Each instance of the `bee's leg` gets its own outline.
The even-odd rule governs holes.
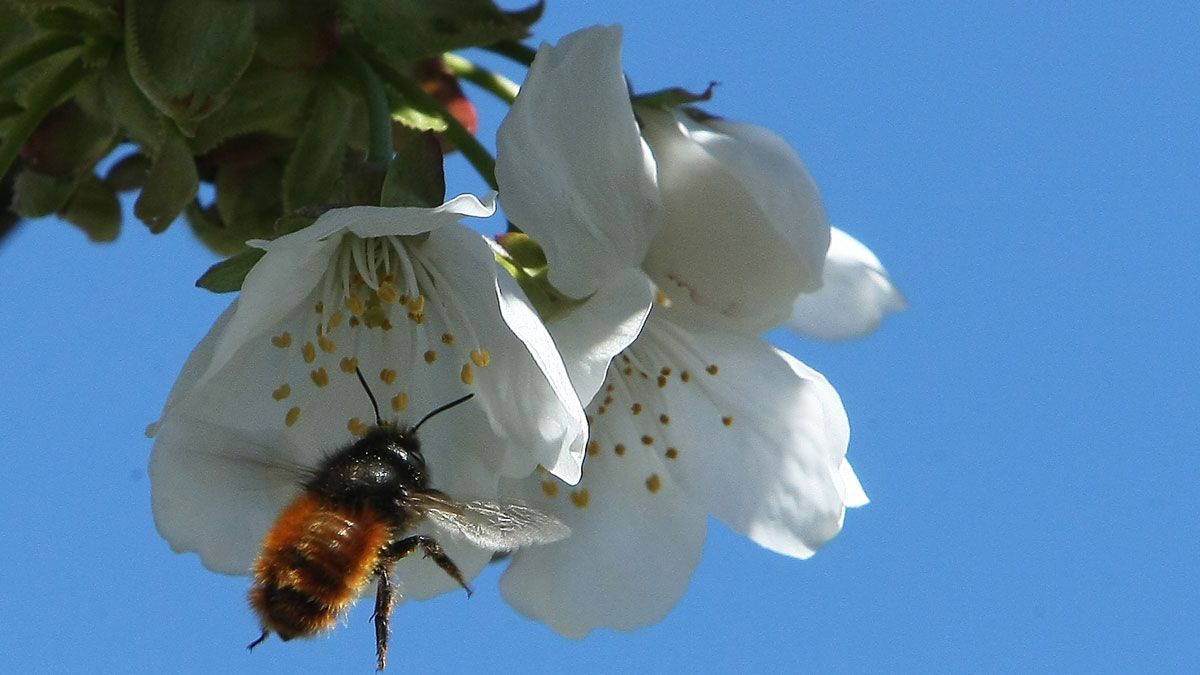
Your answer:
[[[264,628],[260,636],[248,645],[247,648],[249,650],[253,650],[257,646],[266,640],[269,636],[270,632],[268,629]]]
[[[459,583],[470,597],[472,591],[463,578],[461,573],[457,566],[446,554],[440,544],[430,537],[421,535],[414,535],[394,542],[384,549],[382,555],[384,559],[394,562],[406,557],[419,547],[423,549],[427,558],[432,558],[442,570]]]
[[[380,565],[376,570],[377,584],[377,593],[374,613],[372,618],[375,624],[377,659],[377,671],[383,671],[386,665],[388,650],[388,641],[390,629],[390,619],[395,603],[395,599],[388,572],[389,563]]]

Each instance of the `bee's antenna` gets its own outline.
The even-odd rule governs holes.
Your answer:
[[[411,431],[415,433],[422,424],[434,416],[449,409],[467,401],[473,397],[475,393],[471,393],[453,401],[443,405],[435,409],[423,417],[417,424],[412,427]]]
[[[369,398],[375,414],[377,426],[378,425],[382,426],[384,423],[381,417],[377,402],[365,379],[360,369],[356,366],[355,371],[359,380],[367,394]]]

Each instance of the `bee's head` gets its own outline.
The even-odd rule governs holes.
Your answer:
[[[380,428],[389,436],[385,447],[391,463],[401,479],[402,483],[415,487],[424,487],[428,479],[428,473],[425,459],[422,453],[419,439],[416,432],[416,427],[402,427],[398,428],[384,425]]]

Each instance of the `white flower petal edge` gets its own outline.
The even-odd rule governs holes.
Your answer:
[[[501,276],[485,240],[458,223],[415,238],[391,236],[362,239],[346,232],[268,252],[251,273],[241,295],[191,355],[160,419],[151,465],[154,513],[160,531],[176,550],[198,552],[206,566],[225,573],[246,574],[266,530],[297,491],[303,470],[315,467],[325,455],[352,441],[373,419],[373,411],[354,371],[361,367],[387,417],[410,423],[427,411],[473,390],[476,398],[424,426],[421,432],[434,486],[457,498],[494,498],[501,471],[527,476],[540,464],[560,468],[563,479],[575,479],[587,429],[582,409],[545,328],[534,321],[522,293]],[[427,561],[412,561],[407,585],[411,597],[422,597],[454,586]],[[464,572],[480,570],[490,555],[458,541],[445,545]],[[289,274],[288,263],[314,258],[313,250],[324,255],[324,272],[314,276],[315,260],[300,274]],[[272,322],[248,315],[247,306],[265,308]],[[282,293],[287,300],[272,307],[271,293]],[[287,286],[285,281],[303,281],[307,286]]]
[[[723,128],[737,135],[723,133],[709,123],[699,124],[680,111],[640,109],[644,134],[654,153],[665,211],[664,222],[644,261],[647,273],[675,300],[682,290],[696,305],[726,320],[729,329],[759,334],[786,321],[796,295],[819,287],[823,261],[829,241],[829,227],[816,186],[793,150],[777,136],[757,126],[725,124]]]
[[[599,289],[613,268],[638,266],[661,220],[662,207],[656,183],[654,163],[638,131],[620,64],[621,27],[594,28],[567,35],[557,46],[542,45],[519,94],[498,133],[496,174],[502,206],[511,221],[540,242],[550,263],[549,279],[556,288],[573,298],[584,298]]]
[[[565,360],[573,386],[581,401],[589,402],[594,398],[604,381],[611,360],[637,338],[650,312],[655,290],[653,283],[640,270],[627,268],[615,271],[602,287],[579,306],[550,319],[547,325]]]
[[[803,334],[823,340],[846,340],[864,336],[878,329],[885,315],[907,309],[907,301],[893,283],[880,261],[866,246],[840,229],[833,228],[830,247],[824,270],[824,286],[816,292],[802,294],[795,300],[789,326]]]

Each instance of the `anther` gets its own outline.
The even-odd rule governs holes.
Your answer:
[[[652,493],[657,493],[661,488],[661,479],[657,473],[653,473],[646,479],[645,484],[648,490]]]
[[[473,383],[473,371],[469,363],[462,366],[460,378],[463,383],[469,385]]]
[[[311,371],[311,379],[317,387],[323,387],[327,385],[329,381],[328,373],[324,367],[319,367],[318,369]]]
[[[290,333],[286,331],[280,335],[271,337],[271,341],[273,345],[279,348],[288,348],[292,343],[292,337]]]
[[[341,359],[339,366],[342,371],[353,375],[358,367],[358,359],[355,357],[345,357]]]
[[[553,498],[557,496],[558,492],[558,484],[552,481],[542,481],[541,486],[544,493],[549,497]]]
[[[437,358],[437,352],[433,350],[429,350],[424,353],[424,358],[425,362],[431,364],[435,362]]]
[[[588,504],[590,500],[590,495],[587,489],[585,488],[571,492],[571,499],[574,505],[578,508],[585,508]]]
[[[285,416],[285,425],[289,427],[294,426],[299,419],[301,411],[299,407],[292,407],[287,412]]]
[[[388,368],[386,368],[380,371],[380,378],[384,383],[389,385],[394,383],[395,379],[396,381],[397,374],[395,370]]]
[[[291,392],[290,387],[286,382],[273,391],[272,394],[273,399],[277,401],[281,401],[289,397]]]
[[[399,412],[404,411],[408,406],[408,394],[401,392],[391,398],[391,406],[394,411]]]

